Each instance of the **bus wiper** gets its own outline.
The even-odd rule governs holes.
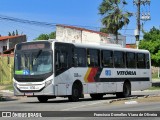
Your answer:
[[[37,55],[35,59],[35,60],[39,57],[42,52],[42,50],[39,50]]]

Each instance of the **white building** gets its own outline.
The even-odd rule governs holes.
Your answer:
[[[116,44],[116,37],[114,35],[110,34],[108,34],[96,31],[90,30],[83,28],[76,27],[72,26],[60,25],[56,25],[56,39],[60,41],[74,42],[77,43],[90,43],[107,44]],[[126,45],[126,37],[121,35],[118,36],[119,41],[118,39],[118,44],[122,46],[123,47],[127,46]]]

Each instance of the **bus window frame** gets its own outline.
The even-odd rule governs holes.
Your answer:
[[[113,59],[114,64],[114,68],[126,68],[126,58],[125,60],[126,53],[125,55],[126,51],[120,51],[116,50],[113,52],[113,56],[114,60]],[[115,53],[117,52],[121,52],[122,54],[121,58],[123,58],[123,66],[118,66],[120,67],[116,66],[115,57]],[[119,55],[121,54],[116,54]],[[120,59],[119,58],[119,60],[120,60]]]
[[[101,50],[100,49],[88,48],[87,49],[87,66],[90,67],[101,67],[101,57],[100,59],[101,55],[100,57]],[[91,64],[91,60],[90,57],[91,59],[89,52],[90,50],[93,51],[91,50],[99,52],[97,53],[98,61],[98,65],[94,65],[96,64],[93,65],[89,65],[88,63],[88,60],[90,60],[90,64]],[[95,57],[95,54],[94,55]]]
[[[107,68],[113,68],[114,66],[114,60],[113,57],[114,59],[113,55],[113,51],[111,50],[101,50],[101,61],[102,67]],[[110,52],[109,61],[109,65],[108,66],[104,66],[105,61],[104,60],[105,52]],[[113,62],[110,62],[111,61]]]
[[[136,61],[137,61],[136,57],[136,53],[134,52],[126,52],[126,68],[132,69],[136,69],[137,67]],[[129,53],[134,54],[134,66],[132,67],[127,65],[129,64],[128,61],[128,54],[131,54]]]
[[[74,48],[74,52],[73,52],[73,65],[74,67],[87,67],[87,57],[86,56],[87,56],[86,48],[82,48],[82,47],[76,47]],[[75,50],[82,51],[83,50],[83,53],[80,53],[85,55],[82,57],[85,60],[84,62],[83,65],[79,65],[79,59],[80,57],[77,55],[77,59],[75,55],[77,51]],[[77,61],[78,63],[75,63]],[[79,52],[78,52],[79,55]],[[78,49],[79,49],[79,50]],[[84,58],[83,57],[84,57]]]
[[[145,57],[145,53],[137,53],[137,68],[140,69],[146,69],[146,64]],[[143,57],[144,61],[143,59],[144,66],[139,66],[139,64],[142,65],[140,62],[142,61],[139,61],[139,55],[143,55]]]

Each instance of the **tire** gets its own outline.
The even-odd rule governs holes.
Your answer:
[[[99,100],[103,98],[103,94],[90,94],[91,98],[94,100]]]
[[[72,91],[72,95],[68,97],[69,101],[73,102],[77,102],[79,99],[81,94],[79,88],[77,84],[73,84]]]
[[[123,92],[117,92],[116,95],[118,98],[125,98],[130,96],[131,94],[131,85],[127,82],[125,82],[123,86]]]
[[[38,102],[45,103],[48,101],[48,98],[44,96],[39,96],[36,98],[40,101]]]

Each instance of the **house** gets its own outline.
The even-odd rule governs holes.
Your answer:
[[[13,51],[14,50],[14,46],[18,43],[24,42],[28,41],[26,39],[26,35],[20,35],[16,36],[1,36],[0,39],[0,53],[3,53],[5,51],[9,51],[9,50]]]
[[[97,31],[89,30],[90,29],[81,28],[73,26],[62,25],[58,24],[60,25],[56,25],[56,39],[60,41],[64,41],[78,43],[88,43],[109,44],[116,44],[116,39],[115,35],[111,34],[108,34]],[[126,37],[121,35],[118,35],[118,44],[122,46],[122,47],[126,47]]]
[[[137,49],[137,48],[136,44],[126,44],[126,48],[132,48]]]

